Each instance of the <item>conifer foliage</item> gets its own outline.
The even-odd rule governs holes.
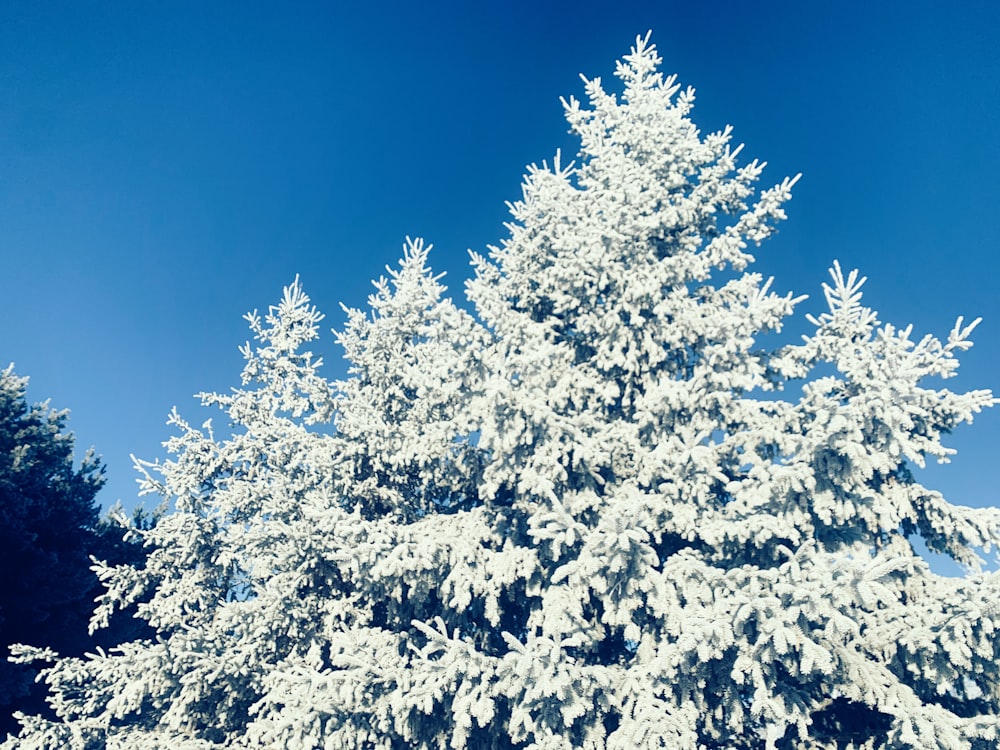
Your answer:
[[[104,483],[103,466],[91,450],[77,468],[74,464],[74,436],[65,430],[69,412],[50,409],[47,403],[29,405],[26,394],[28,378],[16,376],[12,365],[0,371],[0,589],[0,732],[17,727],[10,714],[17,709],[44,708],[37,690],[32,689],[36,668],[7,661],[9,645],[24,642],[52,646],[64,653],[83,654],[88,643],[87,624],[97,581],[89,568],[89,554],[94,548],[99,525],[95,496]]]
[[[297,280],[266,316],[248,315],[256,343],[246,346],[242,386],[229,395],[202,394],[204,403],[222,410],[227,434],[174,417],[169,461],[146,466],[146,488],[173,501],[173,511],[143,533],[152,547],[144,565],[107,567],[94,625],[135,602],[156,635],[80,659],[56,659],[44,674],[60,722],[24,716],[22,734],[5,748],[522,748],[536,750],[664,748],[994,748],[1000,740],[1000,575],[972,572],[962,580],[935,576],[910,547],[915,536],[973,569],[1000,538],[1000,510],[956,506],[916,480],[911,467],[951,454],[940,438],[995,400],[989,391],[956,393],[927,382],[952,375],[974,325],[958,323],[945,341],[884,324],[861,300],[862,278],[834,264],[825,292],[827,307],[801,342],[767,349],[799,301],[748,270],[758,246],[783,218],[794,179],[759,192],[760,162],[739,165],[729,130],[703,136],[690,120],[694,94],[658,71],[660,58],[646,37],[619,63],[620,97],[590,79],[585,102],[566,100],[566,118],[581,144],[577,162],[531,167],[502,245],[473,260],[469,313],[455,305],[428,266],[428,247],[409,242],[399,268],[377,284],[367,312],[352,310],[338,339],[351,364],[344,382],[324,380],[310,348],[322,320]],[[25,647],[22,659],[52,657]]]

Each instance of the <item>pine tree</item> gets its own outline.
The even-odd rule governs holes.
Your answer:
[[[619,64],[620,98],[589,80],[586,103],[565,101],[568,122],[582,142],[578,162],[531,168],[502,244],[474,260],[468,295],[475,317],[449,301],[421,242],[408,244],[399,268],[377,283],[368,314],[352,310],[339,340],[351,364],[347,380],[330,384],[305,346],[317,337],[320,317],[296,281],[266,317],[248,316],[257,344],[244,347],[243,387],[230,395],[203,394],[233,428],[227,437],[172,417],[180,433],[167,444],[175,459],[147,467],[147,488],[173,500],[174,510],[143,534],[154,547],[144,566],[105,567],[106,589],[94,623],[145,595],[139,611],[157,635],[81,659],[60,659],[44,673],[60,722],[25,716],[22,736],[4,747],[137,748],[726,748],[993,748],[1000,720],[1000,574],[974,572],[1000,535],[1000,510],[958,507],[919,483],[911,468],[951,455],[941,437],[997,400],[986,390],[958,394],[925,381],[953,375],[974,326],[959,321],[945,342],[882,323],[861,301],[862,279],[833,265],[824,311],[801,343],[766,349],[801,298],[777,294],[751,267],[751,249],[773,233],[795,180],[757,193],[762,164],[738,165],[729,130],[702,136],[690,119],[694,95],[657,71],[661,60],[646,38]],[[971,568],[961,580],[936,576],[912,550],[913,536]]]
[[[47,403],[29,405],[26,396],[27,378],[17,376],[11,365],[0,372],[0,569],[4,570],[0,582],[0,733],[17,728],[10,715],[15,708],[36,710],[45,707],[31,689],[36,670],[25,665],[13,665],[6,660],[9,645],[21,642],[52,646],[64,653],[82,653],[87,642],[87,624],[96,582],[89,566],[93,530],[99,521],[95,495],[104,483],[102,464],[90,451],[77,469],[73,463],[74,436],[64,430],[69,412],[52,410]]]

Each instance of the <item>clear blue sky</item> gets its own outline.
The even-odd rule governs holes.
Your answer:
[[[460,297],[469,248],[481,251],[503,237],[504,200],[517,198],[524,166],[570,148],[558,96],[583,93],[578,73],[608,78],[638,33],[651,29],[668,69],[699,91],[695,119],[706,132],[731,123],[748,156],[768,160],[767,183],[802,171],[782,234],[761,248],[758,268],[776,277],[776,288],[812,295],[801,311],[818,310],[821,283],[833,258],[868,275],[868,299],[887,321],[945,336],[957,315],[985,317],[953,388],[1000,387],[1000,186],[1000,4],[993,2],[577,2],[432,3],[3,3],[0,10],[0,358],[31,378],[30,398],[70,408],[79,446],[95,445],[109,467],[102,503],[134,503],[136,485],[128,456],[162,457],[171,405],[198,424],[206,417],[191,394],[238,384],[245,311],[273,303],[297,272],[333,328],[344,320],[338,302],[362,306],[375,276],[397,259],[405,235],[422,236],[435,245],[432,261]],[[1000,431],[999,408],[952,437],[961,454],[951,466],[927,478],[953,502],[1000,505],[994,471]],[[329,334],[323,344],[330,377],[343,374],[341,355]]]

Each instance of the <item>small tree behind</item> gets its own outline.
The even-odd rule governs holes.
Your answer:
[[[104,482],[102,465],[90,451],[77,469],[73,461],[73,436],[65,431],[68,411],[51,411],[47,404],[28,405],[26,398],[27,379],[16,376],[12,366],[0,372],[0,571],[0,651],[0,732],[14,728],[10,716],[13,707],[37,709],[41,703],[28,697],[36,669],[7,662],[8,647],[19,642],[51,647],[64,654],[81,654],[88,643],[87,625],[93,605],[96,582],[89,558],[99,510],[94,497]]]

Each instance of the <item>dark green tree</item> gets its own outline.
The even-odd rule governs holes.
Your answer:
[[[36,709],[41,700],[33,686],[36,668],[6,661],[11,643],[43,644],[62,654],[81,654],[91,642],[87,627],[98,582],[91,569],[90,555],[98,549],[99,508],[94,498],[104,483],[104,466],[91,449],[77,468],[73,458],[74,436],[65,430],[68,412],[49,409],[48,403],[29,405],[26,399],[27,378],[15,376],[12,365],[0,373],[0,571],[0,715],[0,735],[16,726],[11,717],[13,710]]]

